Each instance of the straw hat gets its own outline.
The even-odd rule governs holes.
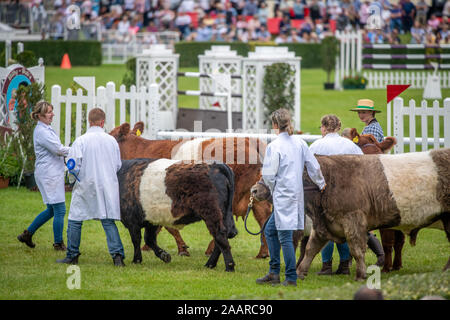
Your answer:
[[[352,109],[349,110],[352,111],[368,111],[381,112],[380,110],[376,110],[374,107],[374,103],[372,100],[368,99],[359,99],[356,107]]]

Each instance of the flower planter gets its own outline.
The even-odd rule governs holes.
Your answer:
[[[38,188],[37,187],[34,176],[34,172],[29,172],[31,173],[24,173],[24,177],[25,185],[28,189],[33,191]]]
[[[347,90],[348,89],[365,89],[365,85],[353,85],[345,84],[344,83],[343,88]]]
[[[327,90],[334,90],[334,82],[332,83],[326,83],[328,82],[324,83],[324,89]]]
[[[0,189],[6,188],[8,187],[10,178],[0,177]]]

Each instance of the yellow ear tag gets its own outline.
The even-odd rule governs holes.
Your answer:
[[[136,136],[140,136],[141,135],[141,131],[138,129],[137,128],[136,135]]]
[[[358,136],[355,136],[352,141],[355,143],[358,143],[359,141],[359,140]]]

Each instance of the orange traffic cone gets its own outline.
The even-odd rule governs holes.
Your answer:
[[[61,65],[60,68],[63,69],[71,69],[71,63],[69,57],[70,56],[66,53],[65,53],[62,59]]]

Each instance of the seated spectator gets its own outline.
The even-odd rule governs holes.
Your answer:
[[[278,8],[281,12],[284,18],[285,17],[291,18],[290,17],[290,5],[288,1],[286,0],[279,0],[279,6]]]
[[[450,1],[446,1],[442,14],[442,15],[445,21],[445,18],[449,18],[450,16]]]
[[[117,39],[119,42],[123,42],[129,40],[128,34],[129,34],[130,23],[127,15],[124,15],[117,25]]]
[[[370,13],[369,12],[370,2],[366,0],[363,4],[361,4],[359,12],[358,11],[359,17],[359,22],[361,27],[364,28],[364,27],[367,23]],[[400,12],[400,17],[401,15],[401,10]]]
[[[312,17],[306,17],[304,22],[303,23],[300,27],[300,33],[303,35],[305,32],[309,34],[314,30],[314,24],[311,18]]]
[[[338,17],[336,22],[336,26],[337,30],[342,31],[349,30],[347,29],[351,28],[350,22],[348,16],[347,16],[345,11],[343,12],[341,12]]]
[[[205,25],[205,24],[203,20],[201,20],[197,29],[196,35],[194,39],[197,41],[201,42],[204,41],[211,41],[212,35],[212,31],[210,27]]]
[[[167,6],[157,14],[157,17],[160,23],[160,27],[164,28],[162,29],[170,30],[172,26],[172,24],[175,18],[175,14],[174,11],[170,10],[168,6]]]
[[[384,43],[384,37],[382,31],[379,29],[369,29],[367,35],[370,43],[373,44],[380,44]]]
[[[237,10],[233,7],[231,2],[227,2],[225,5],[225,19],[227,26],[231,27],[230,26],[236,23],[237,17]]]
[[[398,45],[396,44],[401,44],[401,40],[399,36],[399,32],[398,29],[393,29],[387,36],[388,42],[389,44],[393,44]]]
[[[425,30],[422,26],[418,20],[416,20],[413,27],[411,29],[411,44],[422,44],[424,43],[425,35]]]
[[[438,28],[440,24],[440,21],[435,14],[432,14],[429,19],[428,22],[429,32],[435,32]]]
[[[336,0],[334,0],[328,9],[329,19],[334,20],[336,20],[340,17],[343,12],[342,8],[339,5],[338,1]]]
[[[290,20],[289,16],[283,16],[283,18],[280,22],[279,24],[279,28],[280,32],[286,32],[286,33],[290,30],[291,26]]]
[[[427,33],[425,37],[425,44],[428,45],[435,45],[436,43],[436,41],[437,37],[432,33]]]
[[[413,25],[414,18],[416,10],[416,9],[415,5],[410,1],[412,0],[405,0],[402,4],[402,19],[403,27],[405,32],[410,32],[411,28]]]
[[[282,31],[275,39],[275,43],[277,44],[288,43],[288,33],[286,31]]]
[[[294,4],[293,5],[294,19],[304,19],[304,10],[305,4],[302,2],[305,0],[295,0]]]
[[[438,33],[440,34],[440,41],[442,44],[444,40],[448,38],[449,34],[448,28],[448,24],[445,22],[444,21],[441,25],[441,29]]]
[[[178,12],[184,11],[185,12],[194,12],[197,6],[194,0],[183,0],[180,5],[178,9]]]
[[[296,29],[294,28],[293,27],[290,31],[289,35],[287,39],[287,42],[290,43],[295,43],[302,42],[303,40],[298,34]]]
[[[403,32],[402,19],[401,20],[402,15],[402,11],[399,4],[393,3],[390,12],[390,30],[396,29],[400,32]]]
[[[176,28],[180,31],[182,40],[186,39],[190,35],[191,31],[190,26],[192,22],[192,21],[191,17],[185,12],[184,11],[180,11],[174,23]]]
[[[243,9],[243,13],[241,13],[245,16],[254,16],[257,14],[258,8],[258,7],[255,0],[247,0],[245,5]]]
[[[417,13],[416,12],[416,17],[415,19],[419,21],[421,25],[425,25],[427,21],[428,6],[426,2],[424,0],[420,0],[416,5]]]
[[[267,20],[269,17],[269,11],[266,3],[264,2],[262,2],[259,9],[258,10],[257,15],[260,25],[267,25]]]
[[[311,17],[312,21],[316,21],[318,19],[322,19],[322,15],[321,13],[323,4],[317,0],[312,0],[312,2],[310,5],[310,19]]]
[[[271,40],[271,35],[267,29],[266,25],[262,24],[261,25],[257,31],[256,33],[258,41],[267,42]]]

